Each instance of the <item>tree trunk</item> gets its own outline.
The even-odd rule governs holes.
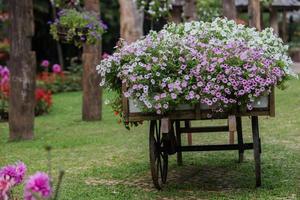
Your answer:
[[[282,16],[282,38],[284,42],[287,42],[287,12],[288,11],[284,10]]]
[[[83,63],[83,78],[82,82],[83,90],[82,118],[85,121],[92,121],[101,120],[102,116],[102,90],[99,86],[100,80],[96,70],[96,65],[99,64],[101,57],[101,41],[94,45],[90,45],[86,44],[83,47],[83,53],[82,57]],[[96,14],[100,16],[100,9],[99,0],[85,0],[85,9],[90,12],[94,12]]]
[[[185,2],[183,8],[184,17],[186,21],[192,21],[197,20],[197,15],[196,4],[196,0],[185,0]]]
[[[144,16],[142,11],[138,9],[136,3],[132,0],[119,0],[120,8],[120,28],[121,38],[125,39],[128,43],[131,43],[137,40],[143,36],[143,28]]]
[[[237,18],[237,14],[235,4],[235,0],[223,0],[222,4],[223,12],[223,16],[229,18],[227,19],[236,20]]]
[[[249,26],[251,27],[255,27],[256,29],[260,31],[261,29],[261,15],[260,4],[260,0],[249,0],[248,7],[249,22]]]
[[[273,28],[274,32],[274,33],[278,35],[279,33],[278,18],[278,16],[277,9],[276,9],[270,5],[270,26]]]
[[[175,0],[173,4],[172,10],[171,11],[171,15],[169,20],[176,23],[181,23],[182,21],[183,6],[184,4],[183,0]]]
[[[11,41],[9,66],[10,68],[10,84],[9,107],[9,132],[10,130],[9,140],[33,139],[34,135],[34,119],[35,97],[35,86],[36,64],[35,52],[32,51],[31,46],[31,39],[34,34],[33,4],[32,0],[10,0],[9,3],[10,29],[10,41]]]

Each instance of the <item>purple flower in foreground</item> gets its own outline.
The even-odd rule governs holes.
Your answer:
[[[19,162],[14,165],[8,165],[4,167],[0,170],[0,177],[7,177],[12,181],[14,186],[19,184],[23,181],[26,171],[26,166],[23,162]]]
[[[38,196],[44,199],[50,198],[52,193],[51,185],[50,184],[50,180],[49,176],[46,173],[42,172],[37,172],[37,173],[29,177],[28,181],[26,183],[24,193],[24,200],[36,200],[35,196]]]
[[[43,67],[47,68],[48,66],[49,68],[50,62],[47,60],[43,60],[40,65]]]
[[[54,73],[61,73],[62,70],[60,65],[58,64],[54,64],[52,67],[53,74]]]

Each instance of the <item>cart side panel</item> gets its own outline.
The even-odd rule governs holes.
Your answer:
[[[212,119],[224,119],[228,118],[228,115],[245,116],[269,116],[273,117],[275,114],[275,103],[274,90],[272,87],[272,92],[267,98],[263,98],[268,102],[262,101],[263,106],[254,107],[251,111],[247,110],[242,111],[233,113],[216,112],[209,108],[203,108],[199,103],[193,107],[187,105],[187,106],[182,105],[180,109],[170,112],[166,115],[158,115],[155,113],[147,113],[129,108],[134,104],[129,103],[129,99],[123,96],[123,105],[124,111],[123,109],[125,119],[130,122],[142,121],[147,120],[156,120],[165,117],[176,120],[189,120]],[[123,91],[127,88],[123,85]]]

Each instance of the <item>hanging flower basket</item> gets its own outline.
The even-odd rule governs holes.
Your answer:
[[[274,87],[284,88],[285,81],[294,74],[290,71],[291,59],[287,54],[288,47],[284,45],[281,39],[274,35],[271,29],[266,29],[261,32],[255,30],[228,20],[219,18],[211,23],[203,22],[194,22],[177,25],[169,24],[159,32],[152,32],[143,39],[129,45],[125,44],[121,45],[113,55],[103,60],[97,68],[102,80],[101,85],[105,85],[118,94],[112,101],[113,109],[121,114],[121,118],[125,123],[143,120],[149,120],[166,117],[173,119],[194,119],[226,117],[230,114],[243,115],[274,115],[274,93],[272,92]],[[180,112],[176,112],[181,107]]]
[[[51,24],[50,28],[50,32],[54,39],[59,41],[68,43],[72,43],[80,48],[84,43],[91,44],[96,44],[100,40],[102,35],[108,27],[99,19],[99,17],[92,13],[88,12],[80,12],[74,9],[63,9],[58,13],[59,17]]]
[[[75,30],[75,34],[72,38],[68,33],[69,29],[70,28],[62,26],[58,26],[57,29],[57,33],[59,41],[66,43],[74,43],[76,44],[81,43],[85,43],[87,41],[88,33],[89,29],[87,28],[76,28]]]

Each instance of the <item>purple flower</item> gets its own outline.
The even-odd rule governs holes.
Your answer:
[[[6,67],[1,67],[0,70],[0,77],[10,76],[9,75],[10,73],[8,68],[5,66]]]
[[[62,72],[61,66],[58,64],[54,64],[52,67],[53,74],[54,73],[56,73],[57,74]]]
[[[162,93],[160,96],[160,98],[166,98],[167,94],[166,96],[166,93]]]
[[[40,65],[43,67],[47,68],[48,66],[49,68],[50,62],[47,60],[43,60]]]
[[[51,197],[52,191],[49,177],[46,173],[42,172],[38,172],[32,176],[31,175],[26,183],[24,193],[24,200],[36,200],[35,195],[36,195],[44,199],[49,198]]]
[[[171,97],[172,99],[176,99],[177,97],[178,96],[174,93],[171,93]]]
[[[106,24],[101,20],[100,22],[100,26],[105,30],[109,29],[108,28],[107,24]]]
[[[23,181],[26,171],[26,166],[23,162],[19,162],[14,165],[8,165],[4,167],[0,170],[0,177],[7,177],[12,181],[14,186],[19,184]]]
[[[155,95],[154,98],[155,101],[157,101],[161,98],[160,97],[159,95]]]

